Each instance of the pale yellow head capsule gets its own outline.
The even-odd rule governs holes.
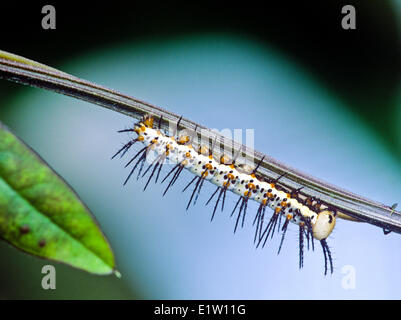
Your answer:
[[[312,225],[313,235],[315,239],[320,240],[326,239],[331,233],[334,228],[336,221],[336,219],[334,213],[326,210],[321,212],[320,212],[317,217],[316,222]]]

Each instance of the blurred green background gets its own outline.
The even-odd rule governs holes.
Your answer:
[[[257,7],[190,5],[177,7],[134,4],[113,7],[57,5],[57,31],[45,31],[40,28],[41,5],[30,5],[21,10],[11,6],[1,12],[2,49],[24,56],[161,106],[212,128],[255,128],[255,147],[287,164],[353,191],[390,205],[400,199],[401,181],[401,61],[400,24],[401,6],[399,1],[359,2],[328,1]],[[375,227],[340,222],[331,241],[335,255],[336,273],[328,279],[323,278],[321,253],[307,254],[305,271],[297,271],[296,229],[289,233],[286,253],[276,257],[277,243],[262,251],[253,250],[251,226],[234,237],[232,233],[233,223],[227,217],[229,209],[211,225],[208,216],[210,209],[199,205],[185,215],[185,202],[177,204],[177,193],[161,198],[161,187],[142,193],[142,184],[133,182],[125,189],[122,184],[126,174],[122,163],[109,161],[110,155],[129,138],[114,132],[132,123],[131,119],[70,98],[0,80],[0,119],[32,147],[70,183],[96,216],[113,247],[123,279],[94,276],[57,264],[57,290],[51,292],[40,289],[41,268],[46,262],[23,254],[1,242],[0,298],[118,298],[390,298],[401,298],[395,284],[401,280],[389,276],[400,271],[399,236],[391,234],[385,238]],[[352,3],[357,9],[357,30],[346,31],[341,28],[341,6]],[[356,267],[358,280],[356,290],[346,291],[341,286],[341,267],[348,264]],[[11,24],[7,12],[20,12],[19,24]],[[267,132],[274,137],[273,141],[264,138]]]

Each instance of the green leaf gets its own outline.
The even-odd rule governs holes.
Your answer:
[[[108,274],[114,271],[115,264],[113,254],[109,245],[90,212],[66,183],[32,150],[0,123],[0,237],[23,251],[36,256],[64,263],[91,273],[100,274]]]

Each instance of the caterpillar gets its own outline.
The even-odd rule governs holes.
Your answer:
[[[239,196],[230,216],[232,216],[238,211],[234,230],[234,234],[239,225],[244,226],[249,200],[257,201],[259,206],[253,221],[255,228],[254,243],[258,246],[264,247],[268,239],[273,237],[276,230],[282,232],[278,253],[280,253],[290,221],[299,227],[299,269],[303,267],[305,238],[307,243],[307,249],[314,248],[314,240],[320,241],[324,257],[324,275],[328,273],[328,267],[333,274],[333,258],[326,240],[335,227],[337,213],[335,209],[323,204],[320,200],[314,197],[306,197],[301,195],[301,189],[291,190],[280,185],[279,181],[282,176],[269,181],[258,176],[256,172],[260,162],[253,168],[247,164],[237,162],[237,157],[231,157],[225,153],[216,159],[213,152],[214,146],[210,147],[204,144],[195,147],[193,143],[194,138],[186,134],[174,134],[170,136],[161,130],[160,119],[158,128],[154,128],[154,118],[150,115],[146,115],[132,128],[122,130],[118,132],[134,132],[137,136],[129,141],[113,155],[112,160],[118,155],[122,158],[135,143],[140,142],[144,145],[129,161],[125,167],[130,166],[136,160],[123,185],[127,183],[136,170],[138,170],[137,179],[150,173],[143,190],[145,191],[154,176],[156,183],[159,179],[162,167],[166,161],[172,163],[173,167],[161,181],[163,183],[169,179],[163,195],[173,186],[184,169],[189,171],[195,176],[186,186],[183,191],[194,185],[186,209],[188,210],[191,204],[196,202],[205,181],[212,183],[217,187],[208,200],[206,206],[217,196],[211,217],[212,221],[220,202],[222,212],[225,205],[226,192],[230,191]],[[143,172],[145,162],[150,152],[154,152],[155,158],[150,163],[147,169]],[[265,216],[266,208],[272,209],[273,213],[269,220],[265,224]]]

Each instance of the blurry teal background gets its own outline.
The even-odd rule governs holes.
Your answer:
[[[94,276],[57,264],[57,290],[50,292],[40,289],[41,268],[46,262],[23,254],[1,242],[0,298],[122,298],[169,299],[401,299],[401,266],[400,235],[391,234],[384,236],[381,230],[370,225],[339,221],[329,241],[334,257],[335,273],[331,276],[323,277],[323,257],[320,247],[314,252],[307,252],[303,271],[298,270],[298,234],[295,226],[290,226],[282,252],[277,257],[278,236],[262,250],[255,250],[253,243],[252,215],[248,215],[246,227],[233,236],[234,220],[228,217],[237,198],[229,195],[224,213],[219,212],[210,224],[211,207],[202,206],[215,188],[206,185],[197,205],[186,213],[185,209],[189,194],[181,195],[182,188],[191,178],[186,172],[165,197],[161,196],[164,186],[150,185],[146,192],[142,192],[144,181],[132,181],[125,187],[121,186],[129,170],[122,168],[127,161],[110,160],[111,155],[130,137],[115,132],[132,124],[132,119],[102,108],[54,93],[2,82],[3,96],[0,119],[33,148],[73,187],[95,215],[112,246],[122,278]],[[345,86],[327,85],[313,68],[255,36],[224,30],[208,31],[163,35],[116,41],[81,51],[72,57],[60,59],[52,66],[165,108],[211,128],[255,129],[255,148],[298,169],[364,196],[390,205],[400,201],[401,179],[401,84],[393,82],[391,92],[378,88],[376,97],[384,109],[375,104],[343,92]],[[356,272],[356,290],[345,290],[342,286],[342,267],[352,265]],[[375,91],[367,85],[366,96],[375,97]],[[371,124],[374,117],[386,130]],[[371,79],[381,76],[386,84],[384,75],[370,74]],[[256,212],[256,205],[251,205],[248,210]],[[6,95],[4,87],[15,93]],[[354,92],[351,82],[349,91]],[[352,73],[356,70],[343,70]]]

